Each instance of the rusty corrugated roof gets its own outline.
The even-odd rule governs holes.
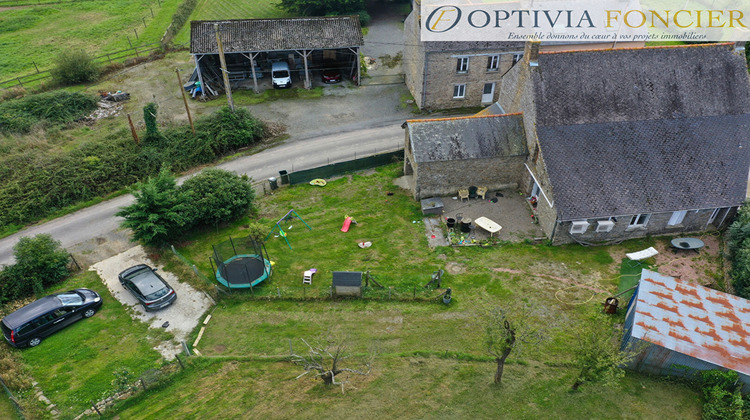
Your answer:
[[[364,43],[358,16],[337,16],[333,17],[315,17],[268,19],[223,20],[217,21],[191,21],[191,40],[190,53],[195,54],[218,54],[215,32],[214,24],[218,24],[221,33],[223,46],[226,53],[266,51],[330,49],[362,46]]]
[[[639,285],[632,332],[632,336],[677,352],[745,374],[750,375],[750,301],[739,297],[647,270],[643,270],[641,280]]]

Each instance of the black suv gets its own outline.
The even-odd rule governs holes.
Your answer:
[[[141,264],[129,268],[119,274],[119,280],[123,287],[132,293],[143,306],[146,311],[155,311],[163,308],[173,303],[176,299],[176,293],[166,281],[156,273],[156,270],[145,264]]]
[[[69,291],[47,296],[21,308],[3,318],[0,324],[5,338],[12,346],[21,348],[29,346],[33,347],[39,345],[44,338],[83,318],[88,318],[94,315],[102,304],[102,300],[98,293],[88,289],[76,289]]]

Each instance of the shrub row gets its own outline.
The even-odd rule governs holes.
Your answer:
[[[86,95],[79,93],[72,93],[60,91],[27,96],[17,99],[0,102],[0,132],[7,133],[27,133],[35,126],[50,127],[59,126],[82,119],[96,108],[97,100],[94,96]]]
[[[196,7],[198,0],[186,0],[181,4],[180,4],[172,17],[171,25],[168,27],[162,40],[162,44],[168,44],[188,21],[190,16]]]
[[[178,126],[165,129],[156,136],[151,136],[139,144],[135,144],[128,130],[122,129],[100,140],[83,144],[69,151],[56,155],[34,150],[2,157],[0,161],[0,204],[0,228],[12,225],[23,225],[37,221],[65,207],[106,195],[158,173],[162,166],[166,164],[174,171],[182,171],[194,166],[211,162],[218,157],[231,151],[260,141],[265,135],[264,125],[245,110],[239,109],[234,113],[225,107],[213,114],[195,121],[196,135],[186,126]]]

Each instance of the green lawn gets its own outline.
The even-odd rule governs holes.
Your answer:
[[[63,418],[73,418],[88,407],[90,401],[98,401],[112,389],[113,372],[126,369],[136,377],[149,369],[159,367],[162,362],[161,355],[151,348],[158,342],[169,337],[164,331],[150,329],[146,324],[132,319],[124,306],[112,297],[96,273],[87,271],[65,282],[59,289],[70,289],[80,287],[90,288],[101,294],[104,302],[102,307],[93,318],[82,320],[45,339],[38,347],[16,350],[26,365],[29,373],[39,384],[46,397],[58,406]]]
[[[17,416],[15,407],[8,397],[6,393],[0,389],[0,420],[16,420],[20,418]]]
[[[492,248],[469,247],[428,249],[418,204],[391,183],[400,170],[398,163],[367,173],[341,177],[322,188],[303,185],[279,190],[259,199],[260,221],[269,227],[292,207],[313,228],[310,232],[298,219],[283,222],[293,250],[279,237],[270,238],[266,247],[275,264],[273,276],[251,296],[247,291],[222,298],[197,348],[207,357],[193,361],[198,365],[174,378],[168,385],[125,402],[108,415],[142,419],[145,412],[161,417],[222,418],[309,418],[325,416],[419,418],[596,418],[615,417],[655,419],[670,411],[677,418],[700,418],[700,399],[695,391],[663,379],[630,373],[613,388],[587,384],[580,393],[568,392],[577,372],[570,364],[577,327],[584,323],[603,321],[592,316],[619,284],[619,267],[610,255],[643,245],[635,242],[613,247],[550,246],[521,243]],[[445,275],[443,287],[452,287],[455,299],[449,306],[433,301],[259,299],[257,295],[275,295],[276,290],[299,286],[303,269],[319,268],[312,287],[327,291],[331,270],[370,270],[387,286],[411,290],[426,283],[432,270],[451,266],[453,270]],[[373,374],[353,383],[345,395],[306,379],[294,380],[300,370],[281,360],[289,353],[289,339],[299,353],[304,350],[300,338],[312,340],[331,333],[346,336],[353,352],[362,353],[373,347],[378,351]],[[533,302],[539,309],[530,322],[548,326],[548,339],[540,346],[529,346],[510,355],[503,387],[491,386],[494,364],[483,346],[481,325],[477,320],[478,308],[497,305],[504,308],[520,301]],[[210,275],[209,246],[230,236],[242,237],[246,219],[224,229],[196,233],[179,245],[180,251],[193,260],[206,275]],[[347,213],[359,222],[347,234],[339,231]],[[610,326],[623,321],[623,313],[603,320]],[[355,245],[360,240],[371,240],[374,246],[364,251]],[[210,284],[194,279],[198,287],[211,288]]]
[[[200,0],[189,20],[207,20],[240,19],[274,18],[289,17],[288,13],[278,7],[279,0]],[[190,41],[190,25],[186,24],[175,38],[174,43],[185,43]]]
[[[134,46],[159,41],[170,22],[173,14],[182,0],[90,0],[86,1],[4,9],[0,15],[0,81],[35,72],[34,61],[41,71],[51,69],[55,57],[61,50],[82,49],[96,56],[129,48],[128,37]],[[146,18],[146,28],[144,28],[142,18]],[[137,32],[139,39],[135,37],[134,28]],[[151,8],[154,14],[152,19]]]

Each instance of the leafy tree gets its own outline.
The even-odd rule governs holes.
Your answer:
[[[71,51],[65,51],[59,54],[55,61],[55,66],[50,72],[54,80],[58,83],[64,85],[72,85],[89,82],[97,80],[100,74],[100,67],[89,54],[82,50],[75,50]]]
[[[14,254],[16,261],[14,271],[24,276],[27,282],[31,282],[34,292],[41,295],[46,287],[58,283],[69,275],[68,266],[70,258],[66,250],[62,248],[61,243],[47,234],[41,234],[31,238],[23,236],[14,247]]]
[[[282,8],[292,13],[307,16],[323,16],[331,14],[344,15],[356,13],[365,9],[365,0],[281,0],[280,4]]]
[[[251,179],[245,175],[240,176],[228,171],[217,169],[207,169],[184,182],[180,189],[184,192],[189,204],[191,217],[195,223],[216,226],[220,223],[229,221],[245,214],[252,208],[255,192],[251,184]]]
[[[729,246],[730,256],[732,263],[732,268],[730,272],[736,294],[745,298],[750,298],[750,206],[747,201],[739,210],[735,220],[729,228]]]
[[[184,229],[188,229],[191,223],[184,194],[177,188],[175,178],[169,172],[167,168],[163,167],[158,175],[143,183],[136,184],[134,193],[135,202],[129,206],[123,208],[116,214],[125,219],[120,225],[133,230],[135,239],[147,245],[161,245],[178,236]]]
[[[613,385],[625,374],[621,366],[630,361],[635,355],[638,349],[629,349],[629,351],[620,351],[618,343],[615,339],[609,320],[599,314],[588,321],[580,330],[575,332],[575,341],[573,346],[574,356],[573,365],[578,368],[579,372],[571,389],[576,390],[582,385],[589,382],[598,382],[607,385]]]
[[[496,362],[496,370],[494,378],[494,384],[501,384],[505,361],[513,350],[519,350],[522,346],[530,344],[537,344],[545,338],[541,327],[542,323],[537,323],[533,314],[532,306],[526,305],[525,306],[504,310],[498,307],[493,307],[485,311],[481,318],[484,331],[484,340],[488,353],[494,357]]]

